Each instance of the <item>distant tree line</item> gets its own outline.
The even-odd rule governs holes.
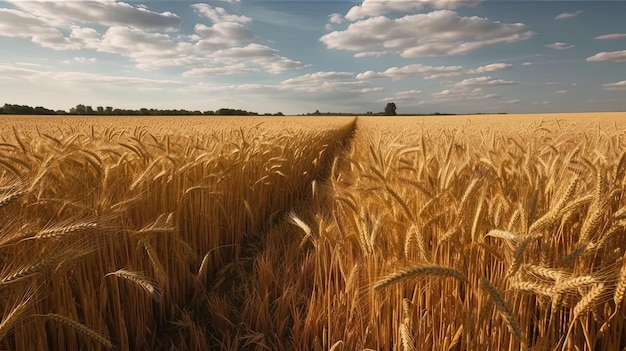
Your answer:
[[[256,112],[251,112],[239,109],[225,108],[221,108],[215,111],[201,111],[197,110],[191,111],[183,109],[156,109],[140,108],[139,110],[114,108],[110,106],[97,106],[95,109],[90,105],[79,104],[74,107],[70,108],[69,112],[62,110],[55,111],[42,107],[33,107],[25,105],[18,105],[5,103],[0,109],[0,114],[33,115],[101,115],[105,116],[109,115],[126,116],[124,115],[137,116],[179,116],[202,115],[226,115],[255,116],[260,115]],[[283,116],[282,112],[278,112],[272,115]],[[266,113],[267,116],[272,114]]]
[[[37,115],[52,115],[57,114],[57,112],[40,106],[34,107],[34,108],[30,106],[24,105],[6,104],[2,107],[0,107],[0,113],[5,114],[14,114]]]

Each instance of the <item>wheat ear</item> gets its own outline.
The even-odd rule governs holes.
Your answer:
[[[626,260],[625,262],[621,268],[618,280],[618,283],[615,290],[613,298],[617,309],[621,305],[624,298],[624,296],[626,292]]]
[[[52,313],[43,316],[47,317],[47,318],[54,321],[70,327],[82,334],[96,341],[108,349],[113,349],[113,344],[109,338],[78,322],[68,317],[61,315]]]
[[[115,276],[126,280],[134,284],[150,294],[154,299],[158,299],[160,292],[150,279],[141,273],[129,271],[124,269],[120,269],[120,270],[106,274],[105,277],[111,276]]]
[[[588,293],[575,305],[574,309],[574,313],[572,321],[574,321],[584,312],[594,307],[598,301],[604,291],[605,286],[603,283],[599,283],[590,289]]]
[[[427,265],[425,266],[420,266],[402,269],[387,276],[374,284],[374,289],[379,290],[385,287],[405,279],[420,275],[435,275],[445,277],[453,277],[461,281],[465,281],[466,279],[464,275],[459,271],[455,269],[446,267],[431,265]]]

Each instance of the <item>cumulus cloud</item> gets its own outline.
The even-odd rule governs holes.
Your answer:
[[[249,63],[257,65],[261,67],[267,72],[275,74],[282,73],[286,71],[300,69],[306,67],[302,62],[283,57],[278,54],[278,50],[262,45],[253,43],[243,47],[237,47],[219,50],[210,55],[221,60],[225,59],[238,60],[244,60]]]
[[[244,47],[235,47],[216,51],[213,55],[214,57],[223,58],[240,58],[259,57],[272,56],[276,54],[277,50],[271,48],[267,46],[253,43],[248,45]]]
[[[254,38],[254,34],[246,27],[239,23],[224,22],[222,23],[217,23],[211,26],[207,26],[202,24],[197,24],[195,27],[195,33],[200,37],[195,46],[202,51],[211,51],[228,47],[247,44],[251,42]]]
[[[192,9],[201,16],[211,19],[213,25],[195,24],[193,34],[179,34],[180,18],[171,12],[152,12],[144,5],[132,5],[114,0],[90,1],[28,1],[16,0],[12,2],[17,9],[0,9],[0,36],[26,38],[43,47],[59,50],[72,50],[87,49],[120,55],[129,59],[141,70],[151,70],[169,67],[183,67],[188,78],[220,74],[239,74],[253,72],[281,73],[306,67],[303,63],[280,55],[278,50],[256,43],[258,39],[245,24],[251,21],[250,17],[231,15],[222,8],[201,4],[191,4]],[[85,63],[90,61],[72,61]]]
[[[365,94],[381,92],[385,90],[383,87],[376,87],[372,88],[364,88],[360,90],[360,92]]]
[[[368,17],[383,15],[393,12],[413,12],[428,7],[436,9],[455,9],[464,6],[475,6],[484,0],[422,0],[418,1],[412,0],[364,0],[361,4],[351,8],[345,16],[345,18],[351,21],[359,20]]]
[[[378,88],[371,87],[371,83],[364,81],[355,80],[354,73],[348,72],[323,71],[304,75],[285,80],[280,83],[281,89],[289,91],[301,92],[318,93],[327,95],[339,92],[350,94],[374,93]]]
[[[504,70],[508,70],[512,69],[513,65],[514,64],[502,63],[493,63],[487,65],[478,67],[474,69],[469,70],[467,73],[474,74],[479,74]]]
[[[404,57],[426,57],[450,55],[460,55],[492,45],[504,43],[512,43],[530,38],[534,33],[528,30],[525,24],[519,23],[510,24],[498,22],[493,22],[485,18],[459,16],[456,12],[448,10],[439,10],[425,14],[408,15],[397,19],[393,19],[382,16],[370,18],[352,23],[344,31],[334,31],[323,36],[319,39],[330,49],[355,51],[359,53],[368,52],[390,52],[397,53]]]
[[[582,12],[583,11],[577,11],[573,12],[565,12],[558,15],[554,17],[555,20],[559,20],[571,18],[579,16]]]
[[[500,86],[503,85],[516,85],[520,82],[498,79],[494,79],[489,76],[482,76],[480,77],[470,78],[466,79],[454,84],[454,87],[462,88],[471,87]]]
[[[603,84],[604,89],[607,90],[611,90],[615,91],[620,90],[625,90],[626,92],[626,80],[622,80],[624,81],[620,81],[612,83]]]
[[[0,9],[0,36],[22,38],[26,38],[43,47],[59,50],[75,50],[80,48],[80,44],[73,41],[69,38],[65,37],[63,33],[38,17],[19,10],[9,9]]]
[[[411,77],[422,76],[426,79],[430,79],[460,75],[463,70],[463,66],[430,66],[418,64],[412,64],[400,67],[392,67],[382,72],[366,71],[357,75],[356,78],[360,80],[368,79],[381,78],[402,79]]]
[[[495,79],[489,76],[482,76],[480,77],[468,78],[456,83],[451,84],[448,89],[438,92],[432,94],[432,101],[430,102],[436,103],[460,101],[467,101],[493,99],[500,98],[497,94],[484,92],[483,88],[506,85],[515,85],[519,82]],[[509,103],[516,103],[512,100],[509,100]]]
[[[399,101],[403,102],[408,101],[413,101],[417,100],[420,95],[422,95],[422,91],[418,90],[408,90],[406,91],[401,91],[393,94],[392,96],[388,97],[378,100],[378,102],[392,102]]]
[[[601,40],[613,40],[626,39],[626,33],[615,33],[611,34],[601,35],[594,38],[594,39]]]
[[[566,43],[560,42],[556,42],[554,43],[545,45],[545,47],[546,47],[557,50],[567,50],[572,48],[575,46]]]
[[[455,88],[448,89],[432,94],[434,101],[439,103],[444,102],[460,101],[469,100],[479,100],[492,99],[499,98],[497,94],[490,93],[486,93],[479,87],[471,89],[465,88],[453,87]]]
[[[191,6],[197,14],[198,14],[209,19],[214,23],[226,22],[247,23],[251,22],[253,20],[249,17],[229,14],[224,8],[218,7],[214,7],[207,4],[199,3],[197,4],[192,4]]]
[[[472,69],[465,70],[462,66],[431,66],[419,64],[414,64],[398,67],[392,67],[382,72],[368,71],[357,74],[356,79],[362,80],[366,79],[387,78],[396,80],[415,77],[422,77],[425,79],[434,79],[458,76],[464,74],[479,74],[504,70],[511,70],[514,65],[505,63],[493,63]]]
[[[87,46],[102,52],[116,53],[130,58],[136,62],[138,67],[142,69],[151,69],[184,64],[184,58],[190,58],[192,46],[190,43],[174,41],[168,34],[147,32],[127,27],[113,26],[108,29],[97,42],[88,43]]]
[[[344,18],[341,14],[337,13],[334,13],[328,16],[329,18],[328,22],[331,24],[340,24],[344,22]]]
[[[91,58],[85,57],[75,57],[71,60],[66,60],[62,62],[66,64],[77,63],[83,63],[81,64],[88,63],[94,63],[98,60],[94,57],[89,57]]]
[[[622,51],[605,52],[601,52],[587,58],[586,61],[591,62],[611,61],[616,62],[626,62],[626,50],[620,50]]]
[[[343,23],[345,19],[344,19],[343,15],[342,15],[338,13],[334,13],[328,16],[328,22],[325,26],[325,29],[329,31],[333,29],[334,25],[337,25]]]
[[[100,1],[67,1],[45,0],[34,1],[26,0],[13,0],[9,1],[18,8],[33,15],[54,26],[65,25],[73,23],[96,23],[111,26],[125,26],[145,30],[161,30],[170,31],[175,30],[180,26],[181,20],[179,16],[170,12],[153,12],[142,6],[136,6],[126,3],[112,0]]]

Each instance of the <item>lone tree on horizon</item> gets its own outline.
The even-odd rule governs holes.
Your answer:
[[[388,102],[384,110],[384,114],[387,115],[396,115],[396,106],[394,102]]]

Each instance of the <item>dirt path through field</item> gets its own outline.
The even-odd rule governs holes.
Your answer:
[[[296,213],[310,223],[316,219],[308,217],[317,211],[325,202],[324,188],[330,176],[335,159],[350,150],[352,141],[357,128],[356,118],[351,124],[351,129],[332,151],[319,159],[324,165],[311,183],[301,185],[304,194],[299,200],[272,216],[269,226],[266,230],[255,235],[249,235],[240,243],[241,250],[237,258],[218,269],[208,282],[206,295],[203,297],[209,332],[214,342],[213,347],[218,348],[247,349],[254,343],[251,339],[257,338],[269,339],[258,344],[273,344],[276,350],[281,349],[292,336],[295,321],[290,317],[285,316],[291,312],[278,310],[295,306],[305,307],[305,300],[298,303],[283,301],[283,298],[307,299],[311,292],[311,284],[305,284],[307,279],[306,275],[293,272],[284,272],[285,266],[297,270],[306,265],[307,250],[300,247],[303,236],[302,230],[295,226],[290,216]],[[281,285],[289,282],[288,275],[295,279],[293,287],[289,288]],[[275,312],[286,317],[266,315]],[[274,320],[276,325],[266,325]]]

